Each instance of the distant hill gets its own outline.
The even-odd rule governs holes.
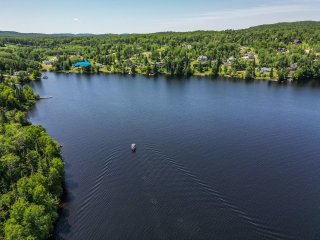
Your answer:
[[[37,36],[49,36],[62,37],[87,36],[108,35],[131,35],[132,33],[113,34],[107,33],[109,34],[103,34],[81,33],[77,34],[69,33],[56,33],[52,34],[36,33],[22,33],[14,31],[0,31],[0,36],[28,36],[32,37]],[[307,26],[319,26],[320,28],[320,21],[299,21],[297,22],[284,22],[272,24],[267,24],[250,27],[249,28],[236,30],[236,31],[247,30],[255,30],[264,29],[271,28],[269,29],[280,28],[296,27]],[[213,31],[218,32],[220,31],[210,30],[200,30],[192,32],[211,32]],[[168,31],[164,33],[174,33],[173,31]],[[158,33],[162,33],[164,32],[156,32]],[[227,29],[225,30],[229,30],[231,29]]]
[[[89,33],[81,33],[77,34],[67,33],[58,33],[56,34],[48,34],[46,35],[55,36],[72,36],[70,37],[75,36],[95,36],[95,34]]]
[[[69,37],[80,36],[93,36],[96,34],[86,33],[75,34],[69,33],[57,33],[53,34],[35,33],[22,33],[14,31],[0,31],[0,36],[31,36],[29,37],[38,36],[60,36],[64,37],[71,36]]]
[[[22,33],[14,31],[0,31],[0,36],[33,36],[40,35],[44,35],[46,34],[32,33]]]
[[[249,29],[255,29],[276,28],[274,27],[279,28],[285,27],[283,28],[292,27],[296,27],[309,26],[307,25],[314,26],[319,26],[320,28],[320,21],[300,21],[296,22],[283,22],[272,24],[267,24],[255,26],[248,28]]]

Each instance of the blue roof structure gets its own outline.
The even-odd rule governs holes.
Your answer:
[[[87,61],[81,61],[83,62],[78,62],[73,65],[75,67],[90,67],[91,65],[91,63]]]

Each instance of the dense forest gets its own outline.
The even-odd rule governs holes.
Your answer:
[[[23,82],[13,84],[11,80],[6,80],[0,74],[0,239],[11,240],[22,240],[47,239],[52,234],[54,223],[57,218],[57,209],[62,191],[63,171],[64,165],[61,159],[59,145],[48,135],[43,127],[31,125],[26,119],[25,114],[35,103],[38,98],[29,86],[23,84]]]
[[[281,23],[270,25],[264,25],[241,30],[187,32],[183,33],[171,32],[147,34],[105,35],[91,35],[85,36],[67,35],[23,34],[12,32],[0,32],[0,70],[4,76],[22,81],[26,79],[39,79],[42,70],[61,72],[100,72],[130,74],[145,74],[151,76],[161,74],[172,76],[187,76],[191,75],[210,76],[222,76],[253,79],[265,79],[299,81],[310,79],[320,79],[320,22],[312,22]],[[89,61],[91,66],[75,67],[74,64],[80,61]]]

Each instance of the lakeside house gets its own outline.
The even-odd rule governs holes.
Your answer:
[[[242,59],[251,60],[255,59],[255,55],[252,53],[247,53],[249,54],[244,54],[242,57]]]
[[[231,56],[231,58],[230,56],[224,64],[226,66],[232,66],[233,62],[235,61],[235,57]]]
[[[301,40],[297,40],[297,39],[292,42],[295,44],[301,44],[303,42]]]
[[[291,66],[287,69],[292,70],[296,70],[298,68],[298,64],[297,63],[293,63],[295,64],[289,65]]]
[[[185,43],[181,45],[182,48],[189,49],[189,50],[192,49],[192,45],[188,44],[185,44]]]
[[[201,56],[198,57],[197,61],[200,62],[207,62],[208,61],[208,57],[206,56],[201,55]]]
[[[287,50],[285,47],[278,47],[278,51],[283,52],[283,53],[288,51]]]
[[[47,66],[53,65],[54,61],[50,60],[46,60],[48,61],[43,61],[43,64]]]
[[[75,67],[90,67],[91,65],[91,63],[87,61],[80,61],[82,62],[78,62],[72,65]]]
[[[273,70],[271,68],[263,67],[260,69],[261,74],[262,73],[268,73],[269,71],[269,73]]]
[[[18,72],[14,72],[13,76],[20,76],[21,75],[28,76],[31,74],[29,72],[25,71],[16,71]]]

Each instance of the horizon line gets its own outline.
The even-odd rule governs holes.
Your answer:
[[[0,30],[0,33],[4,33],[4,32],[21,34],[26,35],[30,34],[35,35],[76,35],[74,36],[81,35],[93,36],[106,35],[140,35],[147,34],[168,33],[182,33],[203,32],[216,32],[231,31],[244,30],[256,27],[264,26],[281,24],[300,23],[307,22],[320,23],[320,20],[303,20],[301,21],[283,21],[272,23],[268,23],[256,25],[248,26],[250,27],[240,28],[227,28],[222,30],[204,29],[193,30],[187,31],[175,31],[171,30],[154,32],[146,32],[118,33],[83,33],[73,33],[67,32],[63,33],[63,32],[58,33],[32,32],[22,32],[11,30]]]

